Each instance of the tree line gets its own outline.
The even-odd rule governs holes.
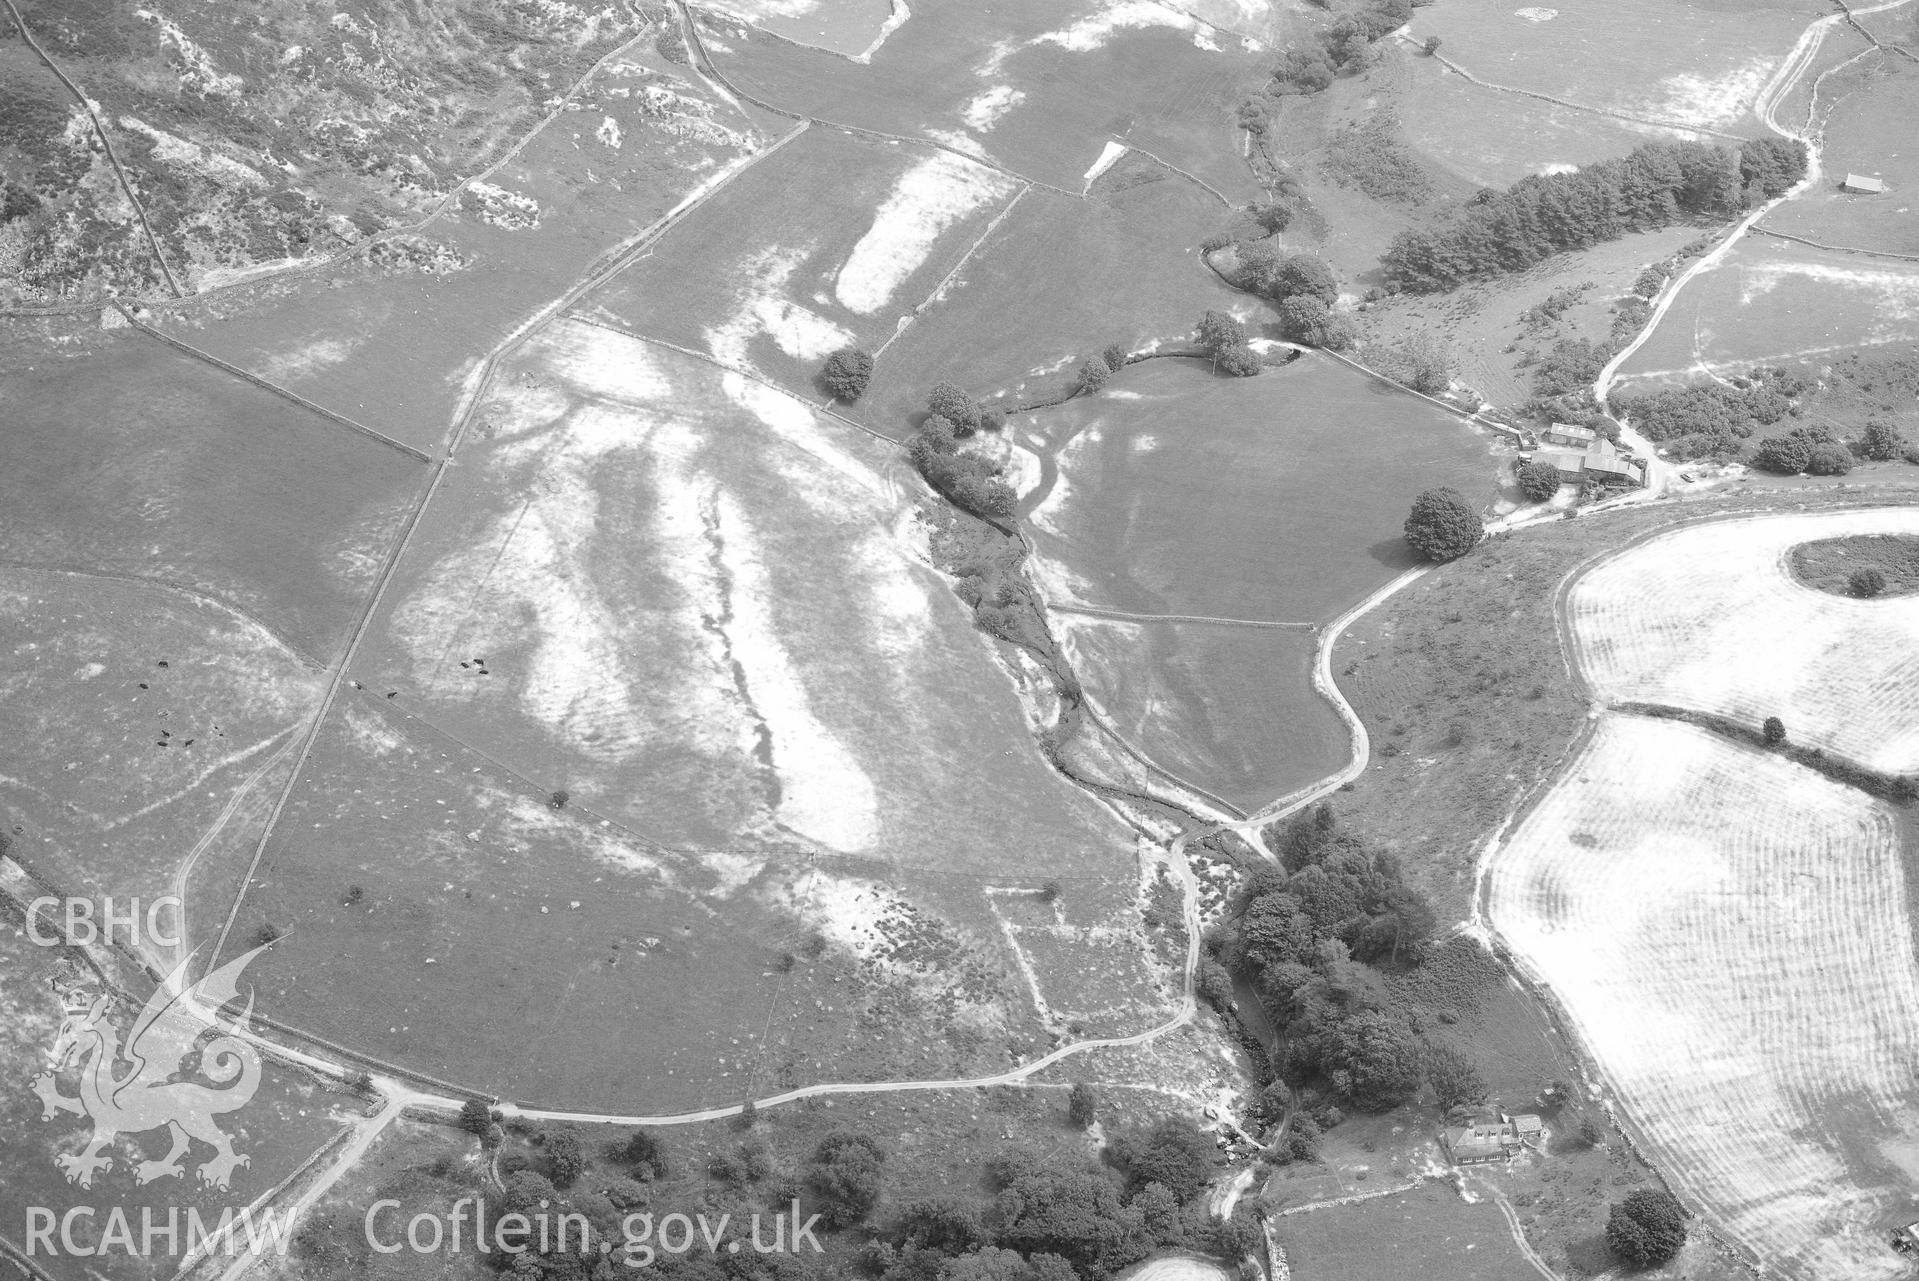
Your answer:
[[[1652,230],[1694,219],[1719,220],[1736,216],[1751,204],[1779,196],[1805,176],[1808,158],[1804,145],[1794,140],[1760,139],[1729,148],[1694,142],[1645,144],[1624,157],[1596,162],[1572,173],[1528,176],[1503,191],[1483,189],[1443,227],[1402,230],[1381,257],[1388,286],[1415,292],[1436,292],[1529,267],[1556,253],[1584,249],[1636,231]]]

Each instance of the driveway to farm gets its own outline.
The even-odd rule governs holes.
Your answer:
[[[1602,409],[1620,368],[1648,341],[1687,283],[1718,266],[1761,219],[1784,203],[1812,189],[1822,175],[1821,139],[1814,120],[1819,82],[1873,51],[1871,47],[1820,74],[1809,97],[1806,122],[1799,130],[1779,123],[1777,109],[1814,63],[1830,29],[1859,15],[1902,7],[1913,0],[1886,0],[1873,6],[1847,9],[1817,19],[1807,27],[1774,75],[1755,100],[1754,113],[1772,131],[1803,143],[1807,149],[1807,170],[1801,181],[1777,198],[1755,208],[1721,238],[1720,243],[1668,282],[1655,302],[1646,322],[1634,339],[1609,359],[1594,380],[1593,395]],[[1656,494],[1669,487],[1675,466],[1662,460],[1653,444],[1624,421],[1615,419],[1620,424],[1622,441],[1647,460],[1647,491]]]

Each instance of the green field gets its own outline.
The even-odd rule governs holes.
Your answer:
[[[1069,0],[1046,0],[993,11],[957,4],[926,4],[895,32],[865,66],[725,23],[703,25],[716,68],[743,91],[788,111],[891,133],[934,137],[983,152],[1023,176],[1075,192],[1109,138],[1150,150],[1204,178],[1236,200],[1251,200],[1259,191],[1240,156],[1234,109],[1267,76],[1270,53],[1249,51],[1233,38],[1204,29],[1175,9],[1130,8],[1112,26]]]
[[[1308,781],[1330,774],[1346,761],[1349,745],[1343,724],[1309,684],[1314,642],[1310,632],[1222,627],[1202,624],[1118,622],[1055,610],[1051,619],[1092,699],[1121,735],[1165,769],[1250,811]]]
[[[1449,484],[1477,503],[1489,499],[1494,470],[1484,439],[1454,416],[1323,357],[1309,356],[1249,379],[1215,376],[1201,359],[1166,359],[1127,368],[1100,394],[1037,413],[1019,424],[1019,439],[1055,459],[1058,477],[1050,491],[1030,496],[1036,546],[1081,604],[1125,611],[1312,623],[1325,620],[1414,563],[1399,531],[1414,495],[1427,488]]]
[[[1273,1237],[1285,1251],[1294,1277],[1301,1281],[1367,1281],[1387,1277],[1421,1277],[1441,1281],[1537,1281],[1538,1274],[1517,1250],[1500,1210],[1489,1199],[1467,1205],[1449,1186],[1431,1184],[1397,1195],[1275,1219]]]
[[[1221,226],[1227,213],[1212,196],[1149,161],[1128,155],[1095,184],[1089,200],[1077,200],[1036,190],[1026,195],[966,264],[941,301],[905,330],[881,357],[872,387],[857,409],[864,422],[891,434],[904,434],[934,383],[951,379],[980,396],[1002,396],[1016,404],[1062,395],[1074,364],[1115,342],[1134,350],[1169,341],[1184,345],[1200,315],[1209,308],[1248,309],[1249,299],[1222,283],[1199,259],[1197,245]],[[1060,282],[1061,264],[1071,264],[1068,281]]]
[[[844,345],[876,350],[920,307],[1018,190],[1014,181],[986,167],[940,150],[868,138],[815,126],[736,181],[674,229],[658,248],[592,296],[584,312],[640,333],[709,352],[731,365],[754,368],[799,394],[819,397],[811,382],[826,355]]]
[[[422,463],[139,333],[89,335],[55,350],[16,346],[4,358],[9,396],[9,466],[0,479],[0,559],[8,563],[134,576],[208,595],[256,620],[307,656],[330,657],[344,640],[388,542],[424,474]]]

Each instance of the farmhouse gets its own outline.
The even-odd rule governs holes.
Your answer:
[[[1855,194],[1880,194],[1886,191],[1886,183],[1881,178],[1848,173],[1839,186],[1842,191]]]
[[[1512,1116],[1502,1114],[1496,1122],[1477,1122],[1472,1125],[1446,1128],[1441,1134],[1441,1143],[1453,1163],[1462,1165],[1504,1160],[1525,1148],[1534,1147],[1543,1136],[1543,1121],[1535,1114]]]

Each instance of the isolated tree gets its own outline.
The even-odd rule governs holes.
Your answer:
[[[1415,500],[1404,526],[1404,537],[1412,549],[1428,560],[1443,562],[1457,559],[1477,544],[1483,533],[1483,523],[1477,510],[1455,490],[1447,486],[1423,491]]]
[[[1848,580],[1849,591],[1852,596],[1864,599],[1876,597],[1883,593],[1887,584],[1884,573],[1878,567],[1868,566],[1853,571]]]
[[[1813,445],[1809,452],[1805,469],[1809,474],[1827,476],[1848,474],[1853,467],[1854,461],[1852,453],[1843,443],[1829,442]]]
[[[1058,900],[1063,891],[1062,883],[1056,879],[1049,879],[1042,886],[1038,894],[1040,901],[1047,904],[1051,904]]]
[[[1262,367],[1259,357],[1247,343],[1242,343],[1220,350],[1215,359],[1214,366],[1217,372],[1235,377],[1248,377],[1258,374]]]
[[[1116,372],[1127,362],[1127,351],[1120,343],[1109,344],[1103,351],[1101,357],[1108,370]]]
[[[848,347],[836,351],[829,355],[820,374],[821,383],[832,397],[849,403],[857,401],[867,388],[874,369],[874,358],[867,352],[858,348]]]
[[[1671,1194],[1662,1190],[1638,1189],[1611,1208],[1605,1230],[1607,1241],[1614,1253],[1631,1267],[1646,1268],[1664,1264],[1676,1256],[1686,1241],[1686,1212]]]
[[[1776,746],[1782,743],[1786,737],[1786,729],[1784,723],[1778,716],[1765,718],[1762,728],[1762,734],[1765,743],[1770,746]]]
[[[1429,36],[1425,41],[1423,45],[1424,52],[1429,56],[1436,54],[1442,43],[1440,37],[1436,36]]]
[[[1562,478],[1557,468],[1549,463],[1534,461],[1520,466],[1517,475],[1518,485],[1523,495],[1530,501],[1541,502],[1551,499],[1562,486]]]
[[[458,1123],[461,1128],[479,1137],[484,1137],[492,1123],[491,1111],[487,1102],[477,1098],[469,1098],[463,1104],[460,1111]]]
[[[556,811],[564,809],[570,799],[570,792],[565,789],[559,789],[552,792],[548,799],[548,807]]]
[[[1783,475],[1796,475],[1806,470],[1811,458],[1812,448],[1802,436],[1789,435],[1766,438],[1760,442],[1752,457],[1753,465],[1765,471]]]
[[[1276,234],[1283,231],[1289,226],[1295,215],[1295,208],[1291,200],[1278,199],[1252,206],[1249,212],[1255,223],[1268,234]]]
[[[1199,345],[1216,358],[1224,350],[1247,344],[1247,335],[1243,324],[1227,313],[1217,310],[1208,310],[1198,324],[1196,332]]]
[[[1069,1094],[1068,1107],[1069,1120],[1074,1127],[1082,1130],[1088,1128],[1096,1118],[1097,1096],[1092,1086],[1083,1081],[1075,1083]]]
[[[1078,370],[1075,385],[1075,394],[1094,394],[1104,386],[1111,374],[1111,369],[1103,359],[1088,359],[1082,363]]]
[[[1888,461],[1902,456],[1906,449],[1906,441],[1893,423],[1884,419],[1874,419],[1868,422],[1857,450],[1861,457],[1874,461]]]

